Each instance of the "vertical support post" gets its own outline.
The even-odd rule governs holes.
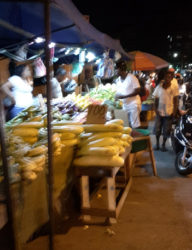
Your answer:
[[[88,209],[90,208],[90,204],[89,187],[89,176],[81,176],[80,179],[81,196],[81,207],[82,209],[86,208]],[[83,215],[82,218],[84,222],[89,222],[91,219],[92,218],[88,215]]]
[[[53,168],[52,147],[52,142],[51,140],[52,136],[51,123],[52,119],[51,112],[51,93],[50,72],[50,52],[49,45],[51,36],[50,33],[51,33],[50,26],[50,0],[48,0],[44,2],[44,14],[45,34],[45,61],[46,69],[47,75],[46,73],[47,87],[47,121],[48,141],[48,198],[49,218],[49,249],[52,250],[54,249],[54,244],[53,240],[54,232],[54,222],[53,201]]]
[[[4,111],[3,106],[2,99],[0,99],[0,139],[1,153],[3,165],[4,183],[4,190],[6,197],[6,208],[8,220],[8,226],[10,241],[10,246],[9,244],[10,250],[15,250],[16,248],[16,242],[14,230],[14,226],[13,209],[11,195],[9,180],[10,180],[9,175],[8,168],[9,168],[7,160],[6,149],[5,137],[4,124],[5,124],[4,117]]]

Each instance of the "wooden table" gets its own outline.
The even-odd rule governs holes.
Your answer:
[[[91,219],[91,215],[93,216],[106,217],[109,222],[112,223],[116,222],[118,216],[126,198],[128,193],[131,186],[132,180],[131,172],[132,166],[130,166],[129,156],[131,149],[131,147],[126,148],[126,152],[122,155],[125,161],[124,166],[120,167],[100,167],[96,166],[80,167],[75,167],[75,173],[80,179],[81,206],[82,219],[87,222]],[[97,208],[91,206],[91,201],[94,195],[98,190],[106,185],[107,199],[107,208]],[[97,190],[90,194],[89,177],[99,177],[101,180]],[[121,190],[117,197],[117,188]],[[122,175],[118,175],[119,172]]]

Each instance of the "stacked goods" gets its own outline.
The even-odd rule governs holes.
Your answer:
[[[25,156],[19,160],[19,168],[21,175],[21,177],[25,180],[33,180],[37,178],[37,173],[43,170],[43,168],[45,165],[46,161],[47,147],[43,145],[41,146],[35,147],[29,150]]]
[[[61,143],[62,145],[66,147],[70,147],[78,144],[79,140],[79,136],[83,131],[83,127],[80,125],[75,125],[75,123],[67,125],[63,125],[62,123],[55,123],[53,127],[52,128],[53,132],[58,133],[60,137]]]
[[[131,146],[131,136],[128,134],[124,134],[123,120],[116,119],[111,121],[104,124],[87,124],[83,125],[85,133],[82,133],[80,137],[81,139],[74,163],[75,166],[102,166],[119,167],[123,166],[124,162],[122,155],[125,151],[125,148]],[[129,129],[130,133],[131,131],[130,127]],[[128,128],[126,130],[128,133]]]
[[[7,154],[10,179],[11,182],[20,181],[21,179],[26,180],[32,180],[36,179],[37,175],[37,171],[38,172],[42,171],[44,166],[45,166],[46,159],[47,147],[46,146],[34,147],[27,143],[23,140],[23,137],[21,137],[12,133],[12,131],[9,131],[6,136]]]
[[[114,108],[121,109],[122,107],[122,102],[120,100],[116,101],[115,99],[116,89],[116,84],[111,84],[107,83],[109,84],[103,85],[101,84],[97,87],[91,90],[88,95],[90,96],[90,101],[93,100],[98,101],[101,103],[99,104],[104,104],[108,105],[109,108],[114,109]]]
[[[39,128],[43,127],[43,122],[23,122],[13,127],[12,132],[12,134],[16,136],[20,136],[23,140],[25,142],[30,144],[34,144],[38,139]]]
[[[59,156],[61,154],[62,146],[63,146],[61,142],[60,135],[59,133],[53,133],[52,135],[52,139],[53,155],[55,156]],[[39,131],[38,140],[33,146],[33,147],[37,147],[42,145],[46,145],[46,146],[48,145],[48,141],[47,128],[41,128]]]
[[[85,110],[91,103],[89,99],[89,96],[88,95],[84,96],[79,95],[81,94],[75,95],[77,94],[73,93],[68,95],[66,95],[68,96],[64,98],[66,102],[67,101],[73,101],[80,110]]]

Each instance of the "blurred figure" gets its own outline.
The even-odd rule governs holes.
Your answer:
[[[101,82],[100,78],[95,75],[94,76],[93,66],[89,64],[88,64],[84,66],[84,70],[83,74],[84,74],[81,78],[79,82],[82,87],[82,92],[88,92],[93,88],[97,87]]]
[[[184,84],[183,78],[181,74],[179,73],[178,72],[175,76],[175,77],[177,80],[179,87],[179,96],[182,97],[186,91],[186,84]]]
[[[164,78],[158,85],[155,89],[153,95],[155,99],[155,109],[156,117],[154,129],[156,137],[156,145],[155,150],[159,150],[160,148],[159,142],[161,134],[163,135],[163,141],[161,151],[165,152],[167,150],[165,146],[167,140],[170,135],[171,130],[172,126],[172,120],[174,116],[175,118],[178,108],[178,94],[179,96],[178,90],[172,82],[172,73],[167,71],[164,77]]]
[[[141,103],[141,99],[139,95],[140,91],[140,85],[138,79],[132,74],[128,73],[127,66],[126,62],[121,60],[116,63],[117,72],[119,77],[117,79],[117,92],[115,98],[118,99],[122,99],[123,103],[123,109],[127,112],[128,116],[128,120],[132,128],[137,128],[141,125],[140,121]]]
[[[55,75],[51,80],[52,96],[52,98],[62,98],[63,96],[62,91],[61,84],[64,80],[66,76],[66,71],[62,68],[58,68],[55,73]]]
[[[9,106],[6,119],[7,121],[13,118],[18,115],[18,113],[32,105],[33,105],[32,85],[33,83],[30,79],[31,77],[31,73],[30,69],[28,65],[20,64],[22,65],[17,65],[12,61],[9,63],[9,67],[10,77],[7,82],[3,84],[0,88],[1,94],[2,92],[2,97],[5,98],[6,104],[8,106]]]

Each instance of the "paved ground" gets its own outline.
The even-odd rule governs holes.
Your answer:
[[[127,198],[116,224],[109,226],[98,225],[84,226],[78,221],[78,213],[76,213],[67,221],[61,223],[58,233],[55,237],[55,249],[58,250],[64,249],[69,250],[148,250],[192,250],[192,194],[191,176],[183,177],[177,174],[174,167],[174,162],[175,156],[170,145],[168,145],[169,152],[156,151],[155,156],[157,165],[158,177],[153,177],[150,164],[143,166],[137,166],[134,170],[133,184]],[[44,236],[28,244],[27,250],[47,249],[47,240]],[[147,159],[147,155],[140,155],[140,159],[137,163],[144,163]],[[154,144],[154,136],[151,137]]]

